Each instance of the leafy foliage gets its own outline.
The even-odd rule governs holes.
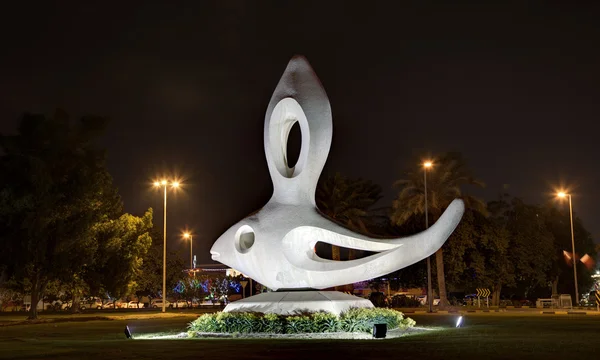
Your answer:
[[[388,329],[405,328],[414,326],[414,321],[408,318],[405,320],[402,313],[391,309],[379,308],[354,308],[356,309],[351,309],[342,314],[340,318],[341,325],[341,329],[346,332],[372,332],[374,324],[384,323],[387,324]]]
[[[189,332],[230,333],[319,333],[345,331],[343,332],[363,332],[372,333],[373,324],[380,323],[386,323],[389,329],[413,327],[415,323],[412,319],[403,317],[403,313],[389,309],[365,308],[348,310],[340,316],[325,312],[309,313],[297,315],[284,316],[273,314],[250,313],[246,312],[234,313],[227,313],[223,312],[203,315],[189,325]]]
[[[317,187],[315,196],[318,209],[326,216],[346,227],[362,233],[368,232],[364,223],[369,219],[369,210],[381,197],[381,187],[368,180],[360,179],[350,179],[337,172],[334,176],[330,176],[319,182]],[[340,260],[341,255],[339,247],[332,245],[332,260]],[[355,254],[351,252],[348,257],[354,258]]]
[[[95,147],[94,142],[105,126],[105,119],[94,117],[83,118],[73,125],[64,111],[57,111],[53,117],[25,114],[20,122],[17,136],[0,135],[0,204],[0,236],[2,249],[0,263],[7,265],[6,271],[18,280],[28,278],[32,285],[32,302],[36,303],[42,296],[49,280],[68,280],[81,271],[84,266],[91,263],[97,246],[91,234],[93,227],[97,222],[116,218],[121,212],[122,204],[104,163],[104,152]],[[32,306],[30,317],[37,318],[36,306]]]
[[[98,245],[94,264],[88,268],[83,277],[90,287],[92,294],[99,295],[103,292],[107,292],[113,298],[121,298],[137,286],[133,281],[139,272],[145,256],[152,242],[149,232],[152,227],[152,209],[148,209],[143,217],[137,217],[130,214],[124,214],[117,219],[100,222],[94,226],[93,233]]]
[[[434,167],[427,171],[427,210],[431,223],[435,222],[454,199],[460,198],[464,201],[467,208],[487,215],[487,208],[484,202],[476,198],[463,193],[464,185],[484,186],[483,182],[473,177],[461,155],[457,153],[447,153],[434,161]],[[412,170],[406,173],[404,178],[396,181],[395,185],[399,190],[397,197],[393,204],[391,218],[392,224],[401,225],[413,217],[425,214],[425,187],[424,170],[420,168],[416,171]],[[448,305],[446,290],[443,248],[436,252],[436,267],[440,300],[440,306]]]
[[[269,333],[284,333],[285,329],[285,322],[280,315],[274,314],[264,314],[264,316],[258,318],[258,323],[259,321],[258,327],[260,330],[260,332]]]
[[[158,297],[162,291],[163,255],[163,237],[162,230],[155,227],[150,230],[150,236],[152,240],[152,244],[143,259],[143,262],[140,266],[140,270],[134,280],[136,283],[138,292]],[[186,263],[178,253],[171,251],[167,251],[166,282],[167,289],[173,289],[177,286],[183,272],[186,267]]]

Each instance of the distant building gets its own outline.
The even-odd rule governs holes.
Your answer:
[[[230,276],[234,277],[239,275],[243,275],[242,273],[234,269],[225,266],[221,264],[199,264],[196,268],[192,269],[185,270],[188,274],[193,275],[199,275],[220,276],[218,275],[226,276]]]

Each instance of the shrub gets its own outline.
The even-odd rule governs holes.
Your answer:
[[[276,314],[265,314],[264,316],[260,317],[257,322],[259,326],[258,327],[258,332],[269,333],[284,333],[285,327],[285,318],[282,317]]]
[[[218,325],[220,332],[231,333],[248,333],[255,332],[259,329],[258,318],[259,318],[255,313],[243,312],[239,313],[223,312],[219,312],[216,317],[216,321]]]
[[[364,332],[371,333],[374,324],[385,323],[389,329],[413,327],[415,323],[413,319],[403,317],[402,313],[391,309],[375,308],[355,308],[347,311],[339,316],[326,312],[308,313],[299,315],[287,316],[272,314],[241,312],[204,314],[194,321],[188,326],[190,333],[198,332],[221,333],[287,333],[291,334],[300,333],[314,333],[343,331],[348,332]]]
[[[189,331],[200,332],[209,332],[211,333],[216,332],[220,332],[219,326],[216,320],[216,313],[211,314],[203,314],[197,319],[191,322],[188,327]]]
[[[285,332],[290,334],[295,333],[312,333],[317,332],[313,325],[312,320],[309,315],[295,315],[286,317]]]
[[[410,321],[405,321],[402,313],[396,310],[381,308],[355,308],[347,311],[340,316],[341,327],[343,331],[350,332],[363,332],[372,333],[373,325],[383,323],[387,324],[388,329],[403,328],[414,326],[414,322],[411,318]]]
[[[312,318],[313,326],[316,331],[313,332],[335,332],[340,331],[341,327],[339,318],[334,314],[326,312],[318,312],[312,314]]]

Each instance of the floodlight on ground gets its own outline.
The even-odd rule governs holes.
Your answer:
[[[128,326],[126,326],[124,330],[124,333],[127,339],[132,339],[132,335]]]
[[[385,323],[381,324],[374,324],[373,329],[373,338],[384,338],[386,337],[387,329],[387,324]]]
[[[456,326],[457,328],[462,326],[463,320],[463,316],[459,316],[459,317],[456,322]]]

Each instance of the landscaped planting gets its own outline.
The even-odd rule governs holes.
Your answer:
[[[409,318],[405,318],[401,312],[395,310],[379,308],[357,308],[346,311],[339,316],[330,313],[322,312],[284,316],[280,315],[244,312],[223,312],[208,314],[204,314],[189,324],[189,331],[192,336],[196,333],[263,333],[286,334],[317,333],[346,332],[360,332],[371,333],[374,324],[386,323],[389,330],[400,328],[405,329],[415,325],[415,321]]]

